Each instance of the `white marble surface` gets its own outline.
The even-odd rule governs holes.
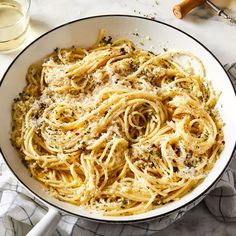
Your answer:
[[[44,0],[32,0],[31,13],[31,29],[28,38],[21,47],[14,51],[2,53],[0,51],[0,79],[8,66],[17,54],[28,44],[37,37],[49,30],[59,25],[76,19],[94,15],[109,14],[127,14],[145,16],[150,18],[153,17],[158,20],[171,24],[187,32],[195,37],[209,48],[218,58],[224,64],[236,62],[236,27],[224,20],[214,15],[212,11],[205,5],[194,10],[183,20],[179,20],[174,17],[172,13],[172,6],[179,0],[98,0]],[[181,219],[158,234],[158,236],[166,236],[178,234],[183,236],[187,235],[222,236],[232,236],[236,235],[236,223],[222,223],[217,221],[211,216],[203,203],[189,212]],[[229,12],[236,18],[236,0],[211,0],[215,3],[222,7],[227,7]],[[236,159],[230,165],[236,170]]]

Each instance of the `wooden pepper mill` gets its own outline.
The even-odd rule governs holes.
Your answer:
[[[173,12],[176,17],[180,19],[181,19],[189,12],[196,7],[204,3],[207,0],[183,0],[182,2],[178,4],[173,7]]]

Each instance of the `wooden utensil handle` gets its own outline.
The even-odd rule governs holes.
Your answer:
[[[183,0],[182,2],[178,4],[173,7],[173,12],[176,17],[180,19],[181,19],[190,11],[196,7],[204,3],[207,0]]]

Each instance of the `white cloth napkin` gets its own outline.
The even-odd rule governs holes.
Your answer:
[[[19,236],[24,235],[46,214],[47,208],[26,190],[21,185],[12,174],[0,155],[0,235],[10,236],[15,235]],[[81,219],[64,214],[57,227],[53,235],[58,236],[79,236],[144,236],[154,234],[163,229],[184,215],[186,211],[190,209],[200,202],[199,201],[168,217],[161,218],[161,220],[156,220],[146,223],[119,225],[97,223]],[[211,214],[215,216],[217,220],[227,222],[236,222],[236,174],[232,169],[227,169],[220,181],[216,184],[214,189],[204,199],[205,203]],[[236,84],[236,63],[232,65],[225,65],[225,67],[228,71],[235,86]]]

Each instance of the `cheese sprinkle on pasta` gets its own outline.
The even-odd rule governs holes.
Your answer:
[[[106,38],[101,30],[96,45],[88,49],[73,47],[66,49],[58,49],[40,62],[29,67],[27,75],[27,85],[19,96],[14,101],[12,111],[12,127],[11,140],[33,177],[40,181],[52,195],[61,200],[77,205],[104,215],[115,216],[139,214],[154,209],[184,196],[201,182],[212,168],[224,146],[222,127],[223,123],[215,108],[216,103],[219,95],[215,93],[210,83],[205,77],[205,70],[201,61],[191,53],[180,51],[166,51],[157,55],[139,48],[127,39],[120,39],[114,42]],[[200,70],[196,73],[192,67],[181,64],[178,59],[185,57],[197,64]]]

